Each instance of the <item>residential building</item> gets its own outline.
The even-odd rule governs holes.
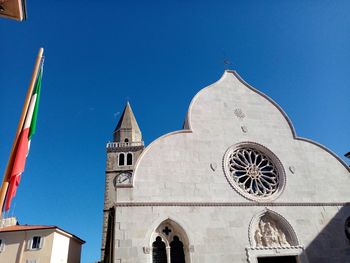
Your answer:
[[[0,228],[0,262],[13,263],[80,263],[81,249],[85,241],[74,235],[56,226],[30,225],[18,225],[14,219],[10,219],[10,224],[6,223]]]

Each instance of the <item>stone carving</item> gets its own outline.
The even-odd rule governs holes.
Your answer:
[[[245,118],[245,114],[243,112],[240,108],[238,108],[234,110],[234,113],[237,118],[241,120],[243,120]]]
[[[245,126],[241,126],[242,132],[247,133],[248,132],[248,128]]]
[[[223,159],[223,169],[227,180],[234,190],[235,190],[244,197],[250,200],[258,201],[262,200],[266,201],[275,199],[283,192],[286,181],[285,171],[281,162],[275,154],[267,148],[260,144],[248,141],[233,145],[226,150]]]
[[[144,246],[146,247],[143,247],[143,251],[145,254],[149,254],[150,252],[150,247],[146,246],[148,247]]]
[[[293,166],[289,166],[289,169],[292,174],[296,173],[295,172],[295,167]]]
[[[263,232],[259,229],[255,231],[255,233],[254,237],[256,242],[256,246],[258,247],[262,247],[263,245],[263,240],[262,242],[263,235],[260,233]]]
[[[257,247],[281,247],[290,246],[290,243],[289,243],[285,234],[281,227],[278,226],[275,221],[270,218],[267,216],[263,216],[260,220],[254,235],[255,242]]]
[[[278,189],[279,181],[279,177],[275,166],[270,159],[263,153],[259,151],[252,148],[243,148],[235,150],[231,155],[228,156],[229,160],[228,165],[229,171],[232,178],[238,185],[241,189],[250,194],[256,196],[262,197],[266,197],[272,195]]]
[[[214,171],[217,169],[217,164],[215,163],[211,163],[210,166],[213,172]]]

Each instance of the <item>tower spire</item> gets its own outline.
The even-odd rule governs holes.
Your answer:
[[[131,143],[136,142],[141,142],[142,140],[142,134],[135,117],[129,102],[127,102],[123,112],[117,125],[114,131],[114,142],[127,142]]]
[[[113,133],[113,142],[108,142],[106,146],[107,159],[106,168],[106,178],[104,204],[104,208],[103,212],[104,216],[103,222],[102,243],[101,253],[102,262],[111,262],[115,254],[115,246],[114,242],[115,238],[114,234],[115,214],[114,206],[118,196],[117,192],[119,188],[132,187],[132,178],[135,165],[144,148],[144,143],[142,140],[142,134],[132,110],[129,102],[127,102],[116,127]]]

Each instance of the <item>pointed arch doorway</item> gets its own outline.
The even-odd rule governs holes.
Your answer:
[[[172,220],[168,219],[160,224],[156,229],[152,235],[151,244],[152,242],[152,263],[190,263],[189,246],[189,242],[186,234],[183,228],[177,223]]]

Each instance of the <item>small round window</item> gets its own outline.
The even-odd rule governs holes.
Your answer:
[[[266,200],[276,198],[284,187],[285,179],[284,170],[278,158],[269,150],[265,147],[261,145],[253,143],[243,143],[238,145],[230,147],[225,154],[224,159],[224,171],[228,180],[235,190],[248,199],[259,201],[260,200]]]

